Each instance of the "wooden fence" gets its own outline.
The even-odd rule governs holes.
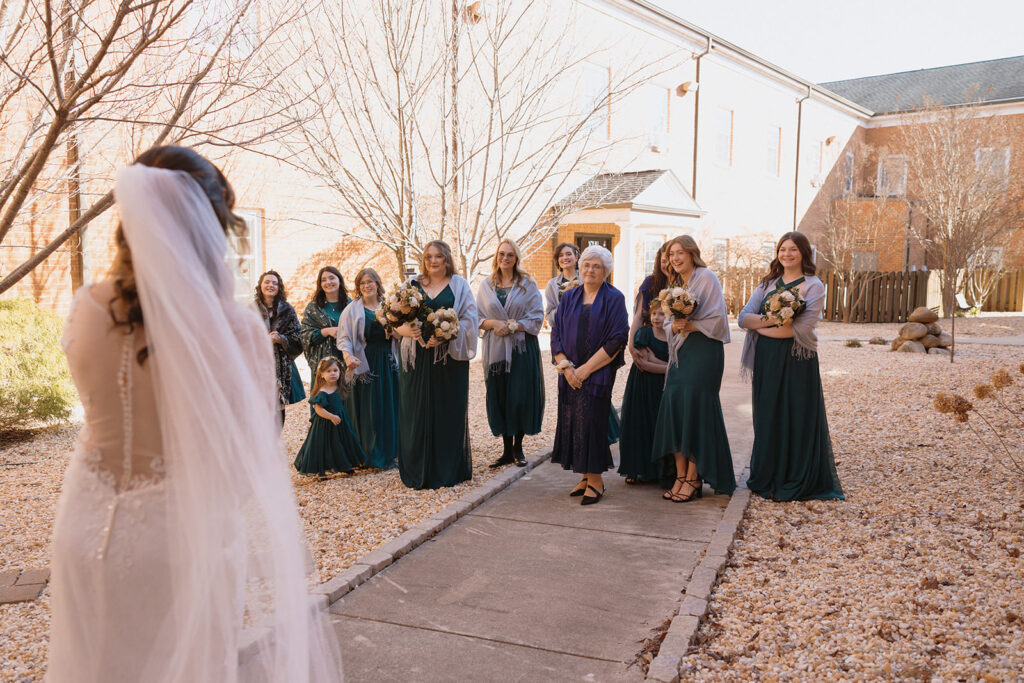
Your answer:
[[[1009,312],[1021,312],[1024,308],[1024,267],[1016,270],[1004,273],[998,282],[993,288],[985,300],[982,310],[986,311]]]
[[[905,322],[915,308],[926,305],[929,271],[871,272],[861,272],[848,287],[843,285],[834,270],[823,270],[819,274],[826,287],[827,293],[823,316],[826,321],[843,321],[843,302],[853,307],[849,322],[877,323],[882,322]]]

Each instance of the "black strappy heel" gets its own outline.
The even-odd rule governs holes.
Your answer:
[[[686,479],[683,483],[690,484],[694,489],[687,497],[680,494],[675,494],[671,501],[675,503],[683,503],[690,502],[696,499],[702,498],[703,488],[703,483],[701,479],[690,480]]]
[[[679,496],[679,494],[672,493],[671,489],[663,493],[663,499],[675,502],[675,498]],[[686,484],[687,480],[683,477],[677,477],[675,480]]]
[[[581,505],[587,505],[596,504],[602,497],[604,493],[604,490],[598,492],[596,488],[588,484],[586,487],[586,489],[594,492],[595,496],[588,496],[584,495],[581,501]]]
[[[569,494],[572,498],[573,497],[583,496],[587,487],[587,479],[583,478]]]

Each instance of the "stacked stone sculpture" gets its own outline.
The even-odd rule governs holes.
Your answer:
[[[925,353],[949,356],[949,347],[954,343],[951,335],[943,331],[938,322],[938,315],[928,307],[919,307],[910,314],[908,321],[900,328],[898,337],[892,342],[891,350],[906,353]]]

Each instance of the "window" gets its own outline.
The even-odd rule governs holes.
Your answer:
[[[646,129],[648,144],[652,151],[659,152],[667,152],[668,146],[670,93],[669,89],[653,85],[646,85],[644,89],[646,113]]]
[[[229,236],[229,251],[226,257],[230,268],[235,277],[235,298],[241,302],[250,302],[256,285],[256,280],[263,271],[263,229],[264,215],[261,209],[237,209],[233,211],[245,220],[247,228],[247,237],[243,239],[236,236]]]
[[[582,97],[583,115],[587,116],[586,129],[600,139],[607,139],[609,135],[610,87],[610,74],[607,68],[586,61],[583,65],[582,82]]]
[[[877,271],[878,265],[878,251],[864,251],[854,250],[852,256],[852,262],[851,267],[853,271],[868,272]]]
[[[853,194],[854,182],[855,157],[853,152],[847,152],[845,156],[843,183],[843,195],[846,196]]]
[[[726,237],[712,240],[712,263],[719,272],[725,271],[728,266],[729,240]]]
[[[975,165],[977,170],[990,176],[996,182],[1000,184],[1006,183],[1009,177],[1010,147],[999,148],[989,147],[975,149]]]
[[[770,264],[775,257],[775,242],[766,240],[761,243],[761,253],[763,261],[766,266]]]
[[[781,127],[771,125],[767,127],[766,136],[766,146],[765,169],[768,174],[773,177],[779,177],[781,174]]]
[[[733,138],[734,112],[728,109],[720,108],[715,112],[715,159],[717,163],[724,166],[731,167],[733,162]]]
[[[878,196],[902,196],[906,194],[907,169],[907,162],[905,157],[901,155],[887,155],[880,160],[878,164],[877,180]]]
[[[664,236],[652,235],[645,235],[643,245],[643,271],[646,276],[654,272],[656,258],[658,250],[665,241]]]

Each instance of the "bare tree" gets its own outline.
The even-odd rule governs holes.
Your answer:
[[[155,144],[251,145],[272,139],[290,127],[297,107],[279,83],[279,77],[300,55],[288,40],[286,29],[308,10],[300,0],[275,0],[258,4],[252,0],[134,2],[130,0],[0,0],[0,167],[0,248],[26,249],[28,254],[0,280],[0,292],[6,291],[66,243],[71,247],[73,286],[82,284],[81,239],[86,226],[113,204],[111,169],[145,148]],[[51,234],[33,232],[40,243],[18,244],[15,238],[42,216],[54,216],[64,206],[68,223]]]
[[[920,112],[908,115],[898,134],[899,144],[906,156],[908,169],[908,191],[913,191],[914,207],[926,217],[925,228],[914,228],[915,236],[924,245],[930,266],[938,268],[945,315],[952,316],[956,294],[962,291],[974,265],[984,260],[978,258],[1000,242],[1024,220],[1024,182],[1020,157],[1012,158],[1013,142],[1019,140],[1024,128],[1011,117],[988,114],[982,106],[944,107],[933,105]]]
[[[450,0],[447,11],[435,12],[437,5],[390,0],[325,6],[315,20],[329,33],[345,38],[316,44],[304,81],[332,81],[318,93],[318,116],[305,124],[290,150],[293,162],[335,191],[338,205],[330,209],[347,221],[342,233],[389,247],[400,265],[418,255],[430,239],[446,239],[455,251],[458,269],[468,276],[489,259],[498,240],[515,236],[527,253],[547,238],[569,207],[554,207],[570,182],[598,169],[613,144],[607,132],[607,111],[653,74],[668,67],[665,60],[617,59],[628,66],[618,70],[596,66],[611,56],[579,48],[573,29],[574,7],[542,1],[495,0],[486,4]]]
[[[864,194],[854,192],[855,188],[843,186],[840,192],[831,199],[820,228],[817,250],[818,256],[835,274],[838,281],[840,310],[844,324],[851,322],[852,315],[864,299],[871,282],[884,276],[879,270],[878,257],[896,250],[903,238],[906,204],[904,200],[890,200],[874,181],[868,183]],[[867,146],[861,145],[856,154],[857,159],[870,157]]]

